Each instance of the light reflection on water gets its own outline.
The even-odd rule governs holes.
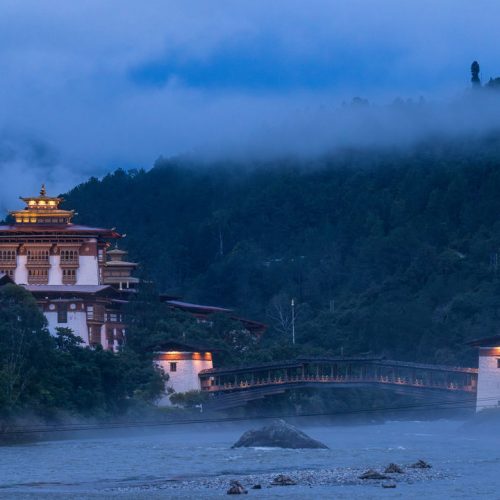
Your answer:
[[[265,489],[251,494],[269,497],[307,498],[311,496],[334,496],[338,498],[349,498],[353,496],[383,497],[472,498],[500,498],[500,435],[476,436],[460,430],[461,422],[440,421],[420,422],[392,422],[374,425],[301,427],[310,435],[328,445],[330,450],[287,450],[263,448],[247,449],[230,449],[231,444],[237,440],[242,432],[255,425],[228,425],[206,428],[199,426],[166,427],[153,430],[106,431],[104,435],[0,448],[0,497],[31,498],[43,495],[55,498],[76,494],[79,498],[111,497],[114,487],[154,486],[145,492],[132,489],[129,498],[175,498],[176,492],[169,490],[156,491],[154,487],[166,481],[224,475],[228,480],[245,474],[289,472],[302,469],[349,468],[379,468],[391,462],[409,464],[421,458],[433,464],[434,470],[442,472],[445,478],[403,485],[393,492],[372,485],[304,488],[296,487]],[[203,498],[217,497],[226,491],[212,491],[204,493]],[[190,493],[178,491],[178,498],[190,498]],[[191,498],[200,498],[199,493],[192,491]],[[129,495],[122,490],[116,490],[119,496]],[[105,494],[101,493],[103,488],[109,489]]]

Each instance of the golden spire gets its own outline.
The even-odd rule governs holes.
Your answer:
[[[47,196],[45,184],[42,184],[39,196],[21,198],[26,204],[25,209],[9,212],[14,217],[16,224],[62,224],[70,224],[75,211],[62,209],[58,206],[63,200],[63,198]]]

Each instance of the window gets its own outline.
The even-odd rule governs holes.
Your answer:
[[[28,283],[31,284],[47,284],[48,282],[48,269],[43,268],[45,269],[29,269],[28,272]]]
[[[27,258],[28,262],[49,262],[49,251],[47,250],[33,249],[29,249],[27,252]]]
[[[17,255],[15,250],[0,250],[0,259],[1,261],[5,261],[11,263],[15,263],[16,261],[16,255]]]
[[[67,250],[61,250],[60,255],[60,260],[62,264],[69,263],[76,263],[78,262],[79,254],[77,250],[69,250],[65,249]]]
[[[57,322],[60,323],[67,323],[68,320],[67,315],[67,307],[65,303],[59,303],[57,306]]]
[[[63,284],[75,284],[76,282],[76,270],[74,269],[63,269],[63,275],[62,280]]]
[[[177,363],[175,362],[170,362],[170,372],[176,372],[177,370]]]
[[[91,305],[87,306],[87,319],[89,320],[93,320],[94,318],[94,306],[89,306]]]
[[[497,368],[500,368],[500,358],[497,358]]]

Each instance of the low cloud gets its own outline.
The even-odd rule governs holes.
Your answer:
[[[136,2],[35,2],[4,1],[0,18],[0,177],[0,208],[13,205],[16,195],[34,191],[45,180],[51,192],[63,191],[90,175],[100,175],[114,168],[150,167],[157,157],[188,153],[213,158],[224,156],[263,158],[290,154],[315,155],[340,147],[405,145],[436,134],[480,133],[499,125],[488,96],[472,101],[468,93],[470,63],[477,58],[483,67],[483,80],[500,72],[496,50],[497,22],[500,6],[491,0],[472,4],[464,0],[443,0],[437,10],[435,2],[383,0],[373,3],[357,0],[295,2],[291,0],[205,3],[192,0],[181,2],[150,1],[143,5]],[[370,106],[350,103],[355,95],[370,100]],[[392,104],[397,97],[413,99],[413,104]],[[418,104],[422,95],[427,104]]]

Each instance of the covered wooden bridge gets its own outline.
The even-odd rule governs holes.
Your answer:
[[[240,406],[249,401],[295,389],[309,387],[376,387],[416,396],[436,394],[443,398],[462,400],[473,400],[476,394],[478,369],[425,364],[388,360],[378,357],[356,357],[322,358],[302,357],[294,360],[277,362],[236,368],[215,368],[199,372],[201,390],[210,393],[212,405],[220,409]]]

